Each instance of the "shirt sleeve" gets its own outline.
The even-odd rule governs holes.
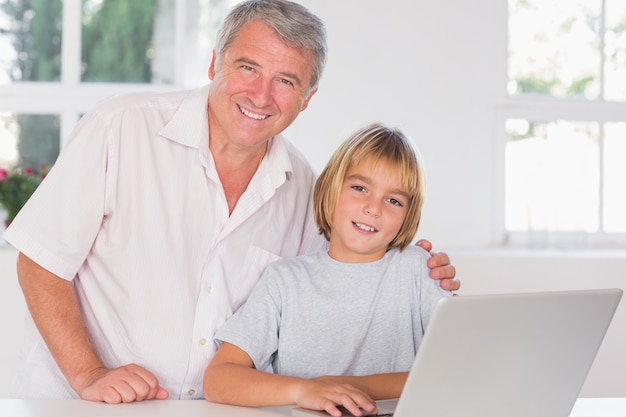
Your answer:
[[[106,186],[108,147],[106,136],[107,128],[95,117],[86,115],[73,132],[70,141],[63,150],[49,173],[9,227],[4,235],[5,239],[17,249],[46,269],[63,278],[70,280],[75,276],[84,261],[103,222]]]
[[[430,269],[427,265],[429,254],[427,256],[420,266],[419,278],[421,281],[419,296],[420,313],[421,317],[422,327],[425,331],[427,327],[438,302],[440,299],[453,296],[450,291],[442,289],[440,284],[440,280],[435,280],[430,277]]]
[[[214,337],[215,341],[219,346],[224,341],[235,345],[246,352],[252,360],[256,369],[268,371],[272,370],[272,363],[278,348],[278,340],[281,312],[281,298],[274,270],[270,265],[253,290],[248,299],[215,333]]]

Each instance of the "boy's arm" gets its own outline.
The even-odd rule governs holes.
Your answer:
[[[336,408],[339,404],[356,416],[376,412],[376,405],[369,395],[349,384],[328,380],[312,380],[270,373],[254,369],[252,360],[247,353],[235,345],[224,342],[219,349],[205,371],[203,389],[205,398],[210,401],[245,406],[271,406],[295,404],[302,407],[317,410],[324,410],[333,416],[341,417],[341,412]]]
[[[408,376],[408,372],[400,372],[396,373],[389,373],[360,376],[324,376],[313,379],[321,382],[345,384],[349,384],[366,393],[375,400],[381,400],[386,399],[399,398]]]

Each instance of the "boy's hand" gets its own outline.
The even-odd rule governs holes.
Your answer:
[[[320,378],[304,381],[296,400],[296,404],[301,407],[316,410],[323,410],[335,417],[340,417],[343,413],[338,407],[342,407],[346,409],[355,416],[362,416],[368,414],[375,414],[377,411],[376,404],[372,398],[364,392],[349,384],[345,384],[329,382],[322,382]]]

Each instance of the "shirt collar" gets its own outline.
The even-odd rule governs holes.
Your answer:
[[[159,131],[160,135],[169,139],[187,146],[196,148],[202,151],[208,150],[208,144],[209,130],[207,109],[210,84],[209,83],[185,96],[169,122]],[[278,185],[291,175],[293,169],[290,157],[289,145],[281,133],[270,140],[265,158],[274,184]]]
[[[273,184],[277,187],[290,177],[293,169],[287,142],[281,133],[270,140],[266,156],[266,161],[269,166],[269,171]]]
[[[208,143],[208,115],[206,110],[208,103],[209,83],[199,89],[192,91],[183,98],[174,114],[167,124],[161,128],[158,134],[171,140],[182,144],[188,146],[197,148]]]

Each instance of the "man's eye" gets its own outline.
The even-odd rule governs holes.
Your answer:
[[[247,65],[242,65],[241,68],[247,71],[253,71],[253,68],[251,66]]]
[[[291,80],[285,79],[280,79],[280,81],[281,83],[286,85],[289,86],[294,86],[293,82],[289,81]]]

